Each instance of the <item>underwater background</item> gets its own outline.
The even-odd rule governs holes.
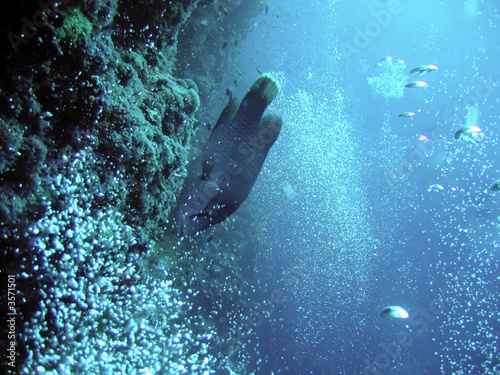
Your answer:
[[[3,11],[0,67],[0,234],[1,258],[2,370],[14,374],[500,374],[500,199],[499,112],[499,8],[495,1],[466,0],[310,1],[289,0],[75,1],[13,2]],[[267,110],[283,116],[283,127],[246,202],[228,220],[191,239],[180,239],[172,232],[172,217],[190,162],[200,152],[227,101],[227,89],[241,98],[262,71],[271,73],[281,84],[281,92]],[[410,319],[382,319],[379,313],[387,305],[403,306]],[[438,67],[421,75],[411,72],[415,67],[432,64]],[[411,81],[426,81],[425,87],[404,87]]]

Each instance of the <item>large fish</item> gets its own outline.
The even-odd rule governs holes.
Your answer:
[[[239,105],[236,99],[231,97],[228,104],[222,112],[202,152],[190,169],[179,199],[176,215],[176,231],[179,236],[190,236],[224,220],[234,213],[247,197],[257,178],[268,152],[278,137],[282,122],[281,117],[271,114],[263,115],[266,108],[279,93],[281,85],[269,74],[262,74],[251,87]]]

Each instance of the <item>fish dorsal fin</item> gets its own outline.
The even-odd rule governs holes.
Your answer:
[[[202,180],[206,180],[210,179],[210,175],[212,170],[213,170],[214,165],[213,161],[209,158],[205,158],[203,159],[202,168],[202,173],[201,178]]]
[[[229,121],[233,118],[237,111],[238,111],[239,105],[238,99],[236,97],[230,96],[229,102],[228,103],[221,113],[217,122],[214,128],[218,127],[221,123]]]

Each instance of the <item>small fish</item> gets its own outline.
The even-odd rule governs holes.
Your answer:
[[[256,67],[257,70],[259,74],[263,74],[264,73],[260,68]]]
[[[220,5],[218,9],[220,14],[228,15],[229,13],[229,11],[222,5]]]
[[[469,126],[465,126],[461,128],[455,133],[454,138],[458,140],[464,137],[470,136],[474,137],[479,135],[480,134],[482,130],[479,126],[473,125]]]
[[[406,89],[407,88],[424,87],[428,85],[428,83],[424,81],[412,81],[405,85]]]
[[[209,235],[206,240],[207,243],[209,243],[213,240],[214,236],[214,233],[213,233],[209,234]]]
[[[429,186],[428,191],[431,192],[439,192],[444,190],[444,187],[442,185],[436,184],[432,184],[434,185]]]
[[[400,114],[399,113],[398,117],[411,117],[415,115],[415,112],[404,112]]]
[[[495,182],[494,182],[490,188],[493,191],[500,191],[500,179]]]
[[[429,64],[431,65],[422,65],[415,68],[411,70],[410,74],[415,74],[422,75],[422,74],[431,72],[436,71],[438,70],[438,66],[434,64]]]
[[[243,75],[244,73],[244,71],[237,69],[237,73],[240,75]]]
[[[386,307],[380,311],[380,316],[383,318],[395,318],[408,319],[409,315],[407,311],[403,308],[399,306],[388,306]]]
[[[392,61],[393,57],[392,56],[388,56],[383,58],[375,65],[373,66],[381,66],[387,63],[393,62]]]

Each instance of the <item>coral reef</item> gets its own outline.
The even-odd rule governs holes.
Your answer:
[[[170,77],[171,62],[159,52],[175,49],[175,36],[181,20],[189,15],[178,3],[173,9],[166,9],[159,0],[150,4],[152,14],[144,15],[143,22],[155,22],[154,16],[163,20],[150,36],[149,47],[131,48],[128,36],[108,28],[129,18],[122,7],[135,14],[129,30],[137,38],[143,38],[141,31],[144,27],[133,5],[126,2],[103,4],[93,1],[79,8],[69,5],[61,6],[55,10],[61,26],[55,27],[49,23],[43,27],[51,37],[40,41],[33,39],[19,46],[19,54],[12,54],[3,62],[2,91],[0,99],[2,104],[2,133],[22,134],[15,142],[4,141],[3,155],[8,164],[2,171],[2,190],[10,197],[36,195],[41,179],[39,173],[56,175],[58,171],[39,171],[47,157],[50,163],[85,146],[91,146],[103,161],[102,182],[102,193],[108,196],[120,193],[119,203],[128,213],[128,221],[132,222],[153,206],[164,208],[155,215],[148,214],[151,223],[164,223],[175,196],[147,190],[154,183],[163,190],[175,190],[183,182],[172,172],[180,167],[184,149],[196,123],[194,113],[200,104],[195,86]],[[2,216],[12,222],[27,208],[22,206],[1,208]],[[125,168],[125,180],[118,186],[107,177],[112,168]],[[39,44],[55,53],[31,57],[28,65],[25,55]],[[162,16],[167,13],[177,20],[177,27],[172,29]],[[170,36],[157,47],[151,46],[163,32]],[[116,14],[117,20],[112,21],[100,14]],[[21,149],[18,156],[8,149],[13,146]],[[15,189],[21,181],[23,189]],[[146,44],[146,40],[134,40]]]
[[[169,215],[186,175],[185,166],[193,148],[191,141],[198,130],[197,113],[211,107],[206,95],[230,60],[231,49],[203,50],[208,61],[220,61],[219,69],[212,64],[201,74],[189,68],[188,59],[197,70],[206,63],[192,60],[192,53],[203,45],[202,36],[191,26],[215,16],[221,20],[204,26],[217,39],[232,16],[239,16],[239,24],[230,30],[233,37],[246,26],[257,5],[245,6],[239,1],[218,2],[193,0],[173,1],[66,1],[28,1],[16,4],[2,15],[2,38],[0,44],[0,260],[3,266],[1,281],[7,285],[7,275],[15,276],[15,365],[6,367],[6,372],[23,374],[48,373],[215,373],[229,373],[224,358],[217,358],[219,351],[231,356],[235,349],[222,350],[227,327],[250,302],[242,296],[250,289],[248,281],[255,247],[248,240],[242,243],[229,236],[230,227],[223,228],[218,242],[181,244],[163,234],[168,229]],[[223,317],[217,316],[225,305],[235,307]],[[2,336],[0,346],[3,353],[11,344]],[[190,42],[179,48],[179,39]]]

